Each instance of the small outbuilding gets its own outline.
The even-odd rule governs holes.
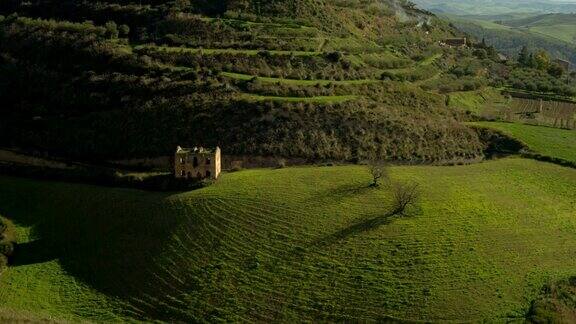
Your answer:
[[[568,70],[569,70],[571,66],[571,62],[567,61],[568,60],[559,59],[555,59],[554,62],[555,63],[562,67],[563,69]]]
[[[462,38],[450,38],[443,41],[443,45],[444,44],[450,47],[465,47],[468,45],[466,36]]]
[[[174,166],[175,174],[175,178],[200,180],[205,179],[217,179],[221,172],[221,151],[219,147],[212,149],[207,149],[202,147],[186,148],[178,146],[175,153]]]

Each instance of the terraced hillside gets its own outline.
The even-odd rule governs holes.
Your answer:
[[[392,179],[419,182],[422,192],[421,204],[403,217],[389,217],[390,190],[369,188],[370,176],[362,166],[314,167],[243,171],[224,175],[217,184],[201,190],[178,194],[157,194],[135,191],[0,177],[0,213],[16,223],[22,241],[14,265],[0,279],[0,314],[12,312],[77,321],[81,319],[107,321],[130,318],[171,321],[225,321],[380,320],[395,318],[418,320],[499,321],[524,318],[532,300],[538,296],[541,287],[550,280],[566,278],[576,273],[574,211],[576,172],[572,169],[525,159],[513,158],[467,166],[445,167],[393,167]]]
[[[460,113],[446,107],[442,92],[485,87],[489,81],[481,71],[494,62],[489,59],[481,61],[471,51],[438,47],[438,40],[461,34],[430,14],[402,1],[322,1],[318,0],[234,1],[214,3],[207,1],[141,1],[137,4],[122,0],[92,3],[84,1],[33,1],[10,0],[0,3],[0,69],[1,131],[0,145],[86,160],[149,157],[169,154],[177,144],[213,146],[220,145],[228,155],[272,155],[319,160],[358,160],[374,154],[391,159],[422,161],[465,161],[482,157],[482,145],[477,134],[459,123]],[[458,75],[450,69],[460,62],[474,65]]]

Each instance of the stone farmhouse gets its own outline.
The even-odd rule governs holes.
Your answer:
[[[176,178],[185,179],[193,179],[197,180],[206,179],[217,179],[221,172],[221,151],[219,147],[212,149],[207,149],[202,147],[184,148],[178,146],[175,153],[174,168]]]
[[[567,70],[569,70],[571,66],[571,63],[569,61],[561,59],[557,59],[553,61],[564,69]]]
[[[463,37],[465,38],[455,38],[445,39],[442,43],[441,41],[441,45],[452,47],[465,47],[468,45],[467,40],[467,38]]]

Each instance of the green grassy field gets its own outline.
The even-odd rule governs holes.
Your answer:
[[[549,26],[539,26],[530,28],[531,31],[538,33],[564,41],[568,43],[576,43],[576,24],[567,25],[563,25],[559,25]]]
[[[532,32],[540,34],[560,40],[569,43],[574,43],[576,40],[576,15],[570,14],[561,14],[552,14],[540,15],[529,17],[504,21],[506,25],[522,29],[526,29]]]
[[[559,158],[570,161],[576,162],[576,131],[542,126],[537,126],[513,123],[491,122],[480,122],[475,124],[500,130],[524,142],[529,148],[537,153],[548,156]]]
[[[382,320],[391,317],[419,320],[499,320],[522,317],[546,281],[576,274],[575,204],[576,170],[516,157],[474,165],[449,167],[419,166],[392,168],[392,179],[419,182],[423,194],[420,207],[410,211],[410,217],[388,217],[391,194],[388,188],[369,188],[370,177],[362,166],[316,167],[252,170],[226,174],[215,185],[201,190],[176,194],[165,194],[0,177],[0,212],[18,225],[21,245],[14,265],[0,279],[0,313],[32,313],[43,318],[107,321],[131,318],[189,322],[199,320],[257,321]]]

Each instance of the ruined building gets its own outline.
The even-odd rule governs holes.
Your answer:
[[[212,149],[207,149],[202,147],[184,148],[178,146],[175,155],[174,166],[176,178],[194,179],[198,180],[205,179],[217,179],[221,172],[221,151],[219,147]]]
[[[465,38],[452,38],[444,40],[441,44],[444,45],[451,47],[465,47],[468,45],[467,38],[463,37]]]

